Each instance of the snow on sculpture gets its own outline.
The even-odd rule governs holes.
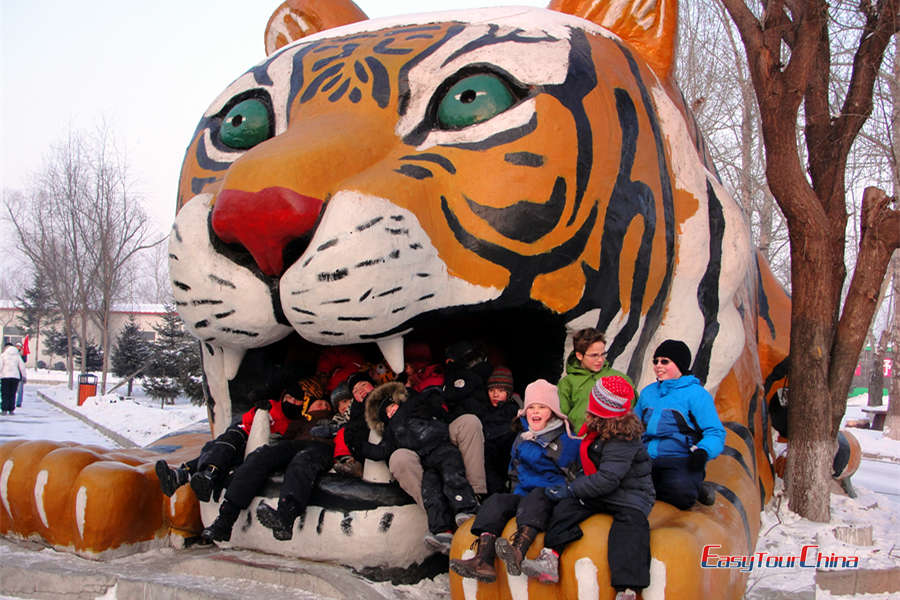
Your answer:
[[[718,544],[720,554],[752,554],[759,525],[758,514],[774,485],[766,402],[782,382],[788,339],[788,299],[750,247],[748,229],[739,207],[723,187],[673,77],[677,1],[551,0],[548,9],[505,7],[370,20],[349,0],[289,0],[277,8],[265,31],[267,58],[229,84],[202,117],[186,152],[179,189],[179,209],[170,240],[170,269],[178,311],[201,343],[215,435],[252,405],[251,393],[263,380],[308,375],[323,347],[359,344],[401,371],[404,344],[416,339],[438,343],[474,336],[500,354],[524,384],[538,378],[558,380],[573,331],[590,325],[607,331],[609,359],[642,387],[651,381],[650,353],[664,338],[685,339],[695,359],[691,369],[713,394],[728,432],[725,452],[706,469],[718,492],[715,506],[681,511],[659,502],[651,514],[654,597],[741,597],[745,577],[726,570],[700,570],[703,544]],[[231,544],[370,569],[409,569],[426,560],[424,515],[391,484],[343,481],[328,475],[291,542],[275,542],[255,521],[255,504],[238,521]],[[197,505],[186,485],[171,506],[154,487],[151,452],[132,460],[82,450],[112,466],[107,476],[129,489],[115,492],[110,506],[148,496],[160,506],[149,533],[110,537],[87,550],[97,552],[161,537],[168,528],[197,528]],[[479,598],[498,598],[526,588],[532,597],[573,597],[579,589],[609,588],[605,543],[610,520],[599,516],[584,522],[589,534],[564,552],[558,586],[511,581],[502,570],[496,583],[478,585]],[[4,487],[0,531],[8,534],[54,536],[18,503],[11,510]],[[26,450],[0,445],[0,460],[16,461],[8,480],[32,484],[45,447]],[[459,557],[473,539],[466,524],[455,536],[452,556]],[[453,598],[474,597],[473,586],[451,575]],[[91,489],[88,481],[85,528],[92,528]],[[206,523],[214,517],[215,502],[200,507]],[[46,505],[51,531],[58,516]]]

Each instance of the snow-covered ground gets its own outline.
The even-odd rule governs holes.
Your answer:
[[[877,431],[853,429],[861,444],[864,456],[878,461],[864,461],[864,467],[874,464],[886,473],[872,476],[877,484],[877,492],[857,483],[858,498],[854,499],[838,494],[832,494],[830,523],[816,523],[805,520],[789,510],[781,482],[777,484],[775,497],[763,513],[756,553],[766,553],[764,557],[799,555],[805,546],[816,546],[816,553],[859,558],[858,567],[866,569],[900,568],[900,450],[900,442],[890,440]],[[55,401],[77,410],[88,419],[140,445],[146,444],[168,433],[205,419],[206,408],[194,406],[180,398],[175,405],[160,406],[160,401],[149,398],[136,382],[133,397],[123,399],[125,386],[111,394],[89,398],[81,407],[77,407],[77,388],[69,391],[65,385],[40,385],[40,391]],[[749,574],[747,598],[756,600],[795,595],[801,598],[813,588],[816,569],[799,567],[789,568],[761,567],[757,562]],[[402,594],[398,589],[397,598],[448,598],[447,581],[444,575],[416,586],[403,586]],[[840,527],[872,528],[873,545],[864,546],[846,544],[835,537],[834,530]],[[866,397],[862,395],[850,399],[847,419],[862,418]],[[29,373],[30,385],[63,378],[56,372],[41,371]],[[843,598],[848,596],[832,596],[827,591],[816,590],[815,598]],[[866,594],[867,600],[895,597],[888,594]]]

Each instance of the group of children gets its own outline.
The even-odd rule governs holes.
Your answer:
[[[648,514],[657,498],[685,510],[698,501],[712,505],[715,491],[704,482],[706,462],[722,452],[725,434],[710,395],[690,372],[691,352],[684,342],[666,339],[654,352],[653,369],[657,380],[636,394],[630,379],[608,365],[605,336],[594,328],[576,332],[564,375],[557,387],[542,378],[527,385],[523,401],[513,392],[513,375],[507,367],[491,368],[484,354],[467,341],[447,347],[443,363],[434,363],[427,348],[408,348],[405,373],[396,381],[377,385],[369,373],[354,371],[332,392],[333,408],[313,378],[287,387],[280,399],[263,402],[274,438],[241,461],[257,407],[204,447],[200,456],[176,469],[159,460],[155,467],[164,493],[170,495],[188,481],[200,500],[208,501],[214,489],[225,489],[218,517],[201,534],[205,541],[228,540],[239,512],[247,507],[273,471],[285,471],[277,508],[261,501],[257,509],[258,520],[280,540],[291,539],[295,520],[305,509],[317,478],[329,470],[360,477],[365,459],[386,461],[394,478],[426,512],[429,531],[425,541],[435,550],[448,553],[454,529],[475,515],[471,530],[478,538],[474,557],[452,560],[449,568],[464,577],[495,581],[495,557],[502,559],[509,575],[525,574],[542,582],[558,582],[559,556],[567,544],[582,537],[580,523],[595,512],[612,515],[608,557],[617,600],[629,599],[649,584],[650,551]],[[525,557],[538,532],[545,532],[543,547],[535,559]],[[518,529],[507,539],[499,537],[505,525],[515,515]]]
[[[568,544],[582,537],[581,522],[595,513],[612,515],[607,547],[610,573],[617,600],[633,600],[650,582],[650,536],[648,516],[656,499],[667,501],[681,509],[688,509],[698,500],[707,505],[715,502],[711,487],[704,483],[706,462],[722,452],[725,435],[711,396],[690,372],[691,353],[684,341],[666,340],[654,351],[653,368],[657,381],[642,389],[639,400],[629,378],[608,366],[604,334],[594,328],[578,331],[573,339],[574,349],[566,363],[566,373],[557,387],[540,379],[525,389],[525,408],[519,413],[525,428],[514,442],[509,476],[513,486],[511,493],[494,494],[483,503],[472,525],[476,552],[471,558],[451,560],[450,568],[462,576],[489,582],[496,580],[495,557],[501,558],[510,576],[524,574],[550,584],[559,581],[559,556]],[[534,560],[525,555],[539,532],[545,532],[543,546]],[[517,528],[509,539],[499,537],[504,525],[515,515]],[[570,423],[579,431],[576,438],[568,428]]]

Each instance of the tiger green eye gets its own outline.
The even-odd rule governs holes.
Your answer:
[[[264,103],[256,99],[247,99],[236,104],[226,115],[220,127],[220,138],[223,144],[234,149],[248,149],[269,138],[271,129],[269,111]]]
[[[459,129],[485,121],[506,110],[516,103],[516,99],[504,81],[495,74],[477,74],[462,79],[453,85],[441,100],[437,108],[437,118],[439,126],[444,129]]]

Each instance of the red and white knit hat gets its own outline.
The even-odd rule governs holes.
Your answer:
[[[599,379],[591,390],[587,412],[603,418],[616,418],[625,415],[631,408],[635,393],[633,387],[621,376],[607,376]]]

